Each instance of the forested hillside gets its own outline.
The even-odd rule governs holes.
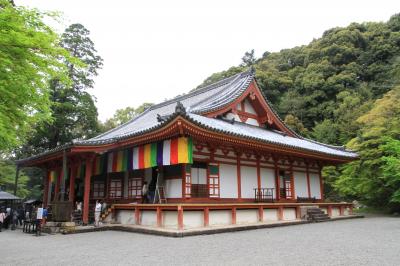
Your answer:
[[[359,151],[361,156],[361,160],[338,169],[329,168],[324,171],[327,180],[326,189],[330,198],[338,200],[342,197],[346,199],[358,199],[370,205],[398,208],[400,200],[400,171],[393,177],[386,168],[390,167],[393,174],[400,169],[399,161],[400,111],[399,88],[394,89],[400,82],[400,14],[392,16],[386,23],[369,22],[360,24],[355,23],[343,28],[339,27],[328,30],[319,38],[306,45],[273,53],[265,52],[261,58],[256,59],[253,52],[246,53],[240,66],[234,66],[225,71],[213,74],[202,83],[200,87],[244,70],[251,64],[256,68],[256,78],[260,87],[287,124],[302,135],[322,142],[339,145],[345,145]],[[386,111],[385,106],[391,106]],[[393,157],[387,159],[388,154]]]

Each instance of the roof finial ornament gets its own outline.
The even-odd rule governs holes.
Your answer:
[[[182,114],[186,114],[186,110],[182,103],[179,101],[178,101],[176,106],[175,109],[175,113]]]
[[[253,64],[250,68],[250,72],[253,74],[254,74],[256,70],[255,69],[254,65]]]

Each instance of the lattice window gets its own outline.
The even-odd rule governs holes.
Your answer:
[[[93,184],[93,190],[92,188],[93,194],[93,198],[104,198],[105,194],[105,186],[104,181],[95,181]]]
[[[142,192],[143,182],[142,178],[130,178],[128,181],[128,197],[131,198],[141,198],[142,196]]]
[[[109,197],[112,198],[121,198],[122,196],[122,180],[120,179],[112,179],[111,181],[110,179],[109,193]]]
[[[208,166],[208,179],[209,193],[209,197],[212,198],[219,198],[220,196],[220,191],[219,164],[214,163],[210,163]]]

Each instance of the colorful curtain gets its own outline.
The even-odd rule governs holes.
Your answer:
[[[192,152],[193,154],[193,144],[191,138],[183,137],[178,138],[152,143],[118,151],[108,153],[107,162],[107,172],[119,172],[134,169],[141,169],[164,165],[171,165],[185,163],[193,163]],[[101,162],[95,163],[96,169],[101,166]]]
[[[85,167],[86,167],[85,163],[80,163],[78,166],[77,173],[75,174],[77,174],[76,178],[79,179],[80,179],[84,178],[85,174]]]
[[[171,165],[183,163],[192,163],[193,144],[191,138],[184,137],[176,138],[175,139],[167,140],[155,143],[148,144],[141,146],[133,148],[133,169],[140,169],[164,165]]]
[[[131,165],[132,159],[132,149],[130,148],[131,149],[127,149],[108,153],[107,166],[107,172],[118,172],[127,171],[128,169],[132,169]]]
[[[105,155],[101,155],[96,157],[93,163],[93,175],[100,175],[104,173],[105,172],[106,160],[107,157]]]
[[[51,183],[55,183],[58,177],[58,174],[56,170],[52,170],[51,172],[50,170],[50,181]]]

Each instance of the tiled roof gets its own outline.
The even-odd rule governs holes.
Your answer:
[[[229,121],[207,117],[195,114],[188,113],[187,116],[190,120],[200,126],[214,131],[248,139],[274,144],[281,146],[316,152],[331,155],[342,157],[354,158],[358,157],[357,153],[347,150],[342,147],[327,145],[303,138],[301,139],[289,136],[283,133],[239,122],[232,123]]]
[[[157,125],[157,115],[163,116],[167,116],[174,113],[177,102],[181,102],[188,112],[202,113],[208,111],[214,110],[219,107],[227,104],[233,101],[244,92],[254,77],[254,71],[250,70],[222,80],[218,82],[197,90],[185,95],[177,97],[162,103],[152,106],[140,115],[128,122],[118,127],[91,139],[88,141],[99,141],[122,136],[144,130]]]
[[[306,139],[294,133],[295,137],[290,137],[283,133],[272,130],[237,122],[232,123],[229,121],[203,116],[201,114],[220,109],[231,103],[239,97],[248,87],[254,78],[254,70],[249,70],[196,90],[190,93],[152,106],[144,112],[130,121],[118,127],[93,138],[86,140],[76,140],[71,143],[60,146],[38,155],[21,160],[17,163],[21,163],[63,150],[74,146],[89,145],[99,145],[113,143],[118,141],[150,132],[163,126],[168,123],[177,116],[180,115],[199,126],[210,130],[244,138],[296,149],[315,152],[339,157],[352,158],[357,158],[358,155],[354,152],[346,150],[342,147],[333,146]],[[177,104],[182,104],[184,108],[183,112],[177,112]],[[279,117],[273,109],[269,102],[265,99],[270,106],[272,111]],[[157,119],[161,116],[164,119]]]

